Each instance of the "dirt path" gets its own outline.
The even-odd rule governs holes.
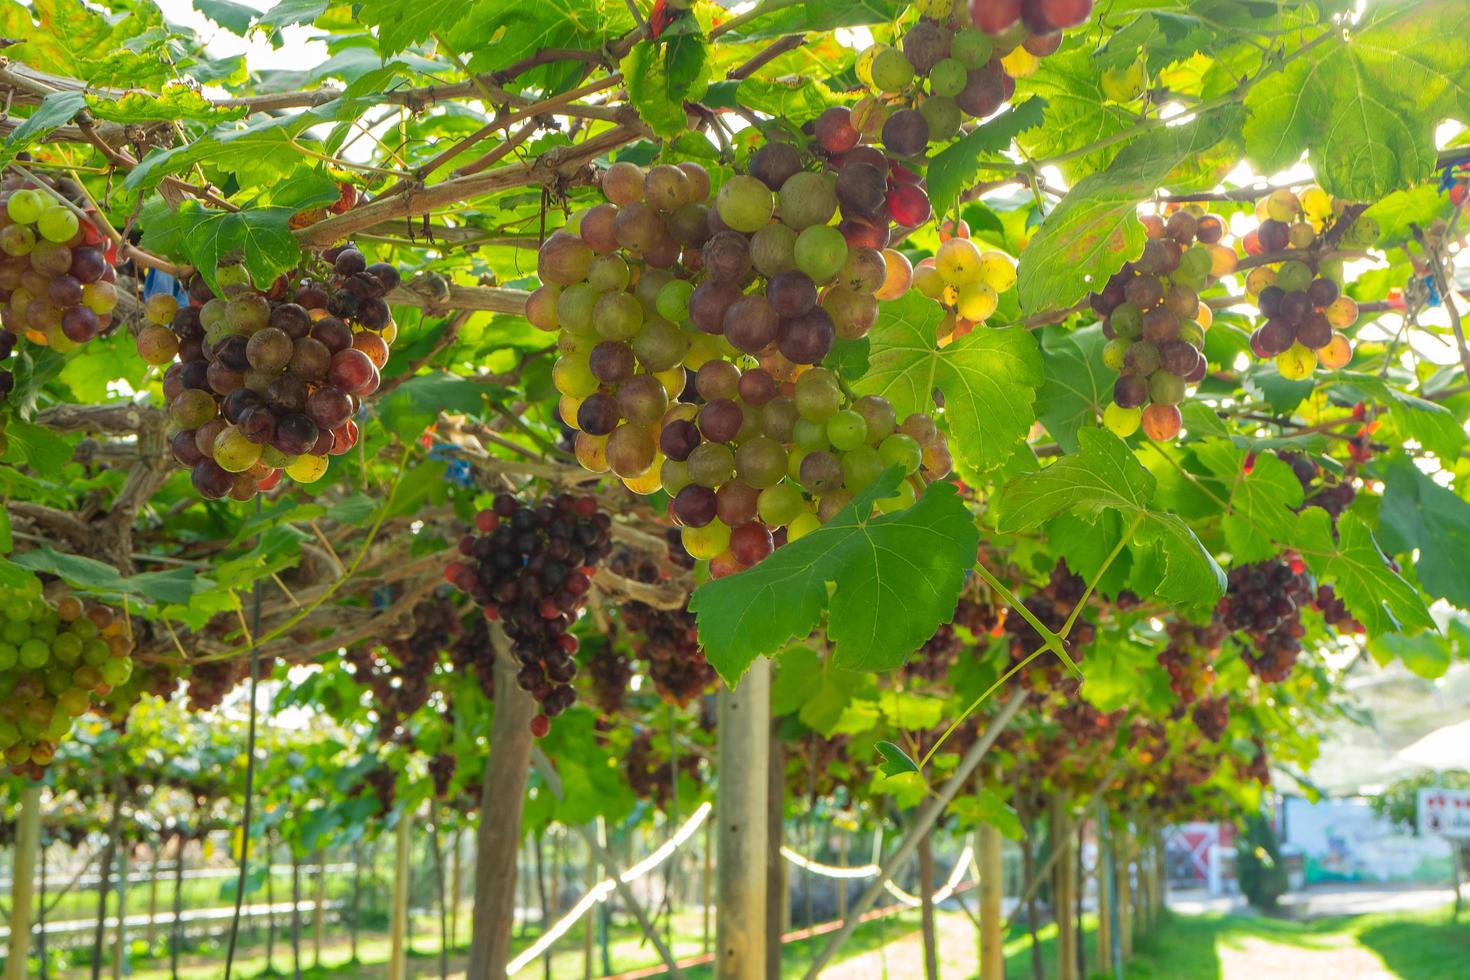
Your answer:
[[[922,978],[924,974],[922,934],[919,930],[910,931],[895,929],[890,933],[886,948],[872,950],[838,962],[821,973],[822,980],[874,980],[886,976],[892,978]],[[963,913],[939,911],[936,916],[938,955],[941,976],[965,977],[973,975],[977,956],[976,930]]]
[[[1334,980],[1376,980],[1396,977],[1373,952],[1355,943],[1348,936],[1324,936],[1321,949],[1275,943],[1251,936],[1237,943],[1219,943],[1216,948],[1223,980],[1278,980],[1283,977],[1308,978],[1330,978]]]

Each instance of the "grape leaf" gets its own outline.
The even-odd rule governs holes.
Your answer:
[[[1042,349],[1044,380],[1038,392],[1038,418],[1065,452],[1075,452],[1078,448],[1077,431],[1085,426],[1092,425],[1110,400],[1116,375],[1102,363],[1102,350],[1106,342],[1099,325],[1075,331],[1048,330],[1043,334]]]
[[[1397,455],[1389,460],[1379,517],[1379,534],[1387,551],[1403,555],[1418,551],[1415,569],[1419,584],[1433,597],[1446,599],[1463,608],[1470,608],[1470,504],[1426,475],[1405,456]]]
[[[738,105],[763,113],[796,121],[812,120],[828,107],[846,101],[845,97],[839,95],[818,79],[806,77],[769,79],[753,75],[736,83],[719,83],[728,94],[726,108]],[[712,104],[710,99],[704,99],[706,105]]]
[[[1017,81],[1017,92],[1040,96],[1047,104],[1045,125],[1022,134],[1019,141],[1030,157],[1038,159],[1064,154],[1112,137],[1139,122],[1133,111],[1108,99],[1101,89],[1099,73],[1088,46],[1079,46],[1044,58],[1034,74]],[[1062,165],[1063,175],[1070,178],[1102,170],[1119,151],[1116,143],[1071,159]]]
[[[1333,376],[1332,387],[1350,400],[1375,402],[1387,407],[1390,421],[1403,438],[1416,440],[1443,460],[1457,459],[1467,437],[1460,420],[1444,405],[1416,397],[1387,384],[1384,380],[1374,375],[1357,372],[1339,371]]]
[[[926,183],[933,211],[944,215],[959,197],[964,187],[984,171],[984,165],[979,162],[982,155],[997,155],[1007,150],[1017,135],[1041,124],[1047,100],[1040,98],[1030,98],[984,123],[934,156],[926,173]],[[1003,165],[1009,168],[1010,162],[1002,160]]]
[[[157,603],[187,603],[199,588],[213,584],[188,568],[176,568],[165,571],[123,576],[112,566],[89,558],[57,552],[46,544],[11,558],[14,563],[35,571],[57,575],[74,588],[99,595],[143,597]]]
[[[707,88],[709,76],[708,47],[702,38],[687,34],[675,34],[665,43],[656,44],[645,42],[636,44],[620,64],[627,86],[629,100],[654,133],[667,140],[688,129],[688,119],[684,106],[686,100],[698,100]]]
[[[1010,840],[1020,840],[1024,835],[1023,827],[1016,812],[994,788],[980,787],[975,792],[956,797],[945,810],[953,815],[961,827],[975,827],[982,823],[993,827]]]
[[[1303,498],[1302,486],[1289,465],[1272,453],[1261,453],[1256,457],[1249,473],[1245,472],[1245,452],[1224,439],[1210,439],[1194,447],[1195,456],[1216,476],[1229,495],[1227,512],[1222,520],[1222,528],[1234,562],[1238,564],[1266,560],[1278,552],[1278,545],[1290,542],[1297,519],[1292,511],[1301,505]]]
[[[235,35],[245,37],[259,12],[256,8],[229,0],[193,0],[193,7],[206,18]]]
[[[1176,166],[1214,146],[1239,123],[1239,107],[1228,107],[1181,124],[1153,129],[1120,151],[1106,170],[1089,175],[1077,183],[1050,214],[1029,246],[1020,254],[1018,296],[1022,310],[1029,315],[1044,310],[1066,308],[1142,252],[1145,235],[1136,215],[1137,204],[1155,194]]]
[[[0,153],[0,165],[5,165],[14,159],[16,154],[41,141],[55,129],[68,123],[88,103],[84,93],[73,91],[53,92],[44,97],[29,117],[25,118],[6,138]]]
[[[1124,707],[1167,713],[1174,699],[1169,689],[1167,676],[1158,664],[1156,649],[1122,638],[1096,645],[1088,650],[1081,693],[1086,702],[1101,712],[1110,712]]]
[[[1155,550],[1165,569],[1157,591],[1163,599],[1182,604],[1211,604],[1225,592],[1225,575],[1185,522],[1175,515],[1149,509],[1157,482],[1119,439],[1103,429],[1084,429],[1079,432],[1080,451],[1061,458],[1040,471],[1015,478],[1006,484],[1000,496],[998,526],[1004,532],[1019,532],[1035,527],[1064,511],[1091,518],[1108,511],[1118,511],[1126,521],[1138,521],[1130,546],[1136,551]]]
[[[884,670],[898,666],[951,617],[967,571],[973,564],[979,535],[953,484],[933,483],[913,506],[892,514],[869,516],[875,501],[893,494],[902,477],[895,466],[871,483],[832,522],[785,546],[748,571],[702,584],[693,594],[688,608],[696,614],[699,637],[709,660],[728,684],[734,684],[758,655],[773,655],[818,628],[824,608],[828,613],[827,633],[833,644],[832,665],[852,670]]]
[[[886,23],[895,21],[904,5],[896,0],[846,0],[840,3],[833,3],[828,0],[806,0],[806,2],[789,5],[775,5],[771,11],[756,18],[748,28],[741,28],[724,36],[727,40],[744,42],[772,38],[795,33],[827,31],[837,28]]]
[[[145,226],[145,242],[153,248],[168,243],[162,252],[184,256],[212,288],[216,287],[215,276],[221,261],[240,258],[255,284],[268,284],[279,275],[297,265],[301,254],[299,245],[288,224],[295,209],[278,207],[255,207],[235,212],[207,209],[191,199],[176,209],[154,208],[149,210]]]
[[[1334,542],[1330,516],[1322,508],[1311,507],[1301,513],[1293,541],[1307,564],[1319,579],[1331,584],[1350,612],[1366,629],[1370,636],[1393,631],[1410,632],[1435,625],[1420,594],[1390,567],[1364,521],[1352,512],[1343,513],[1338,522],[1338,540]]]
[[[48,428],[12,417],[3,430],[8,445],[0,458],[11,462],[28,464],[36,473],[55,474],[71,459],[73,452],[71,444]]]
[[[280,28],[311,23],[324,14],[330,5],[329,0],[277,0],[279,1],[258,16],[258,25],[273,28],[278,32]]]
[[[887,741],[878,741],[875,747],[885,760],[880,765],[880,771],[886,776],[895,776],[905,773],[919,773],[919,768],[912,758],[900,747],[894,743]]]
[[[27,5],[11,2],[0,5],[0,36],[12,42],[5,54],[48,72],[71,76],[96,85],[118,84],[133,87],[149,87],[173,77],[173,68],[160,56],[162,40],[167,37],[161,13],[154,4],[139,4],[108,18],[85,4],[71,0],[33,0]],[[138,52],[144,45],[154,49],[147,54]]]
[[[422,374],[409,379],[379,401],[377,405],[379,419],[387,430],[396,434],[406,443],[416,439],[444,411],[475,415],[484,411],[485,396],[496,392],[495,388],[441,371]]]
[[[137,123],[180,120],[214,122],[241,118],[248,112],[244,107],[234,108],[217,106],[205,98],[195,89],[182,83],[165,85],[158,95],[141,92],[131,92],[115,100],[90,95],[86,100],[88,109],[99,118],[120,123]]]
[[[1243,130],[1248,154],[1261,172],[1271,173],[1297,161],[1303,146],[1319,183],[1330,193],[1346,199],[1372,201],[1431,176],[1436,166],[1435,126],[1442,120],[1470,114],[1470,60],[1465,59],[1463,39],[1470,34],[1470,5],[1463,3],[1397,3],[1375,4],[1370,15],[1377,19],[1339,43],[1320,44],[1252,88],[1244,101],[1250,116]]]
[[[1392,243],[1411,238],[1411,223],[1428,228],[1440,214],[1448,215],[1452,210],[1447,197],[1436,183],[1430,182],[1405,190],[1395,191],[1370,206],[1363,214],[1377,223],[1380,230],[1379,243]]]
[[[942,348],[937,343],[936,328],[943,315],[940,306],[912,289],[903,298],[881,305],[877,322],[869,334],[867,372],[851,383],[854,392],[888,397],[900,418],[915,412],[932,412],[936,387],[943,394],[944,412],[952,433],[951,450],[960,459],[982,470],[1003,464],[1022,442],[1034,418],[1032,405],[1042,378],[1042,361],[1035,338],[1020,326],[994,329],[982,327]]]
[[[1366,645],[1368,652],[1380,666],[1385,666],[1395,659],[1401,660],[1406,668],[1422,678],[1436,679],[1445,675],[1454,658],[1454,652],[1446,638],[1438,634],[1426,632],[1411,636],[1395,633],[1388,633],[1373,637]]]
[[[436,29],[447,31],[451,47],[469,58],[470,67],[476,71],[502,69],[544,48],[599,49],[608,40],[633,29],[634,24],[626,4],[595,0],[539,0],[529,3],[493,3],[457,4],[447,23]],[[547,95],[563,89],[579,76],[581,65],[561,61],[529,72],[516,79],[516,84],[544,87]],[[398,5],[415,7],[415,0],[396,0]]]

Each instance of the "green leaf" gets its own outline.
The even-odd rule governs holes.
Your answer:
[[[1155,128],[1124,148],[1104,171],[1086,176],[1073,187],[1047,218],[1037,235],[1020,255],[1018,296],[1022,310],[1028,314],[1068,307],[1084,297],[1089,290],[1141,254],[1145,235],[1136,213],[1138,203],[1154,195],[1179,164],[1211,148],[1238,124],[1239,109],[1229,107],[1183,124]]]
[[[1305,510],[1299,517],[1295,541],[1302,556],[1318,579],[1331,584],[1350,612],[1366,629],[1370,637],[1393,631],[1408,632],[1434,628],[1434,623],[1421,595],[1390,567],[1364,521],[1353,512],[1343,513],[1338,522],[1338,540],[1334,542],[1330,516],[1322,509],[1314,507]]]
[[[945,214],[958,198],[964,187],[985,170],[981,155],[998,155],[1008,149],[1017,135],[1041,124],[1047,100],[1040,98],[1030,98],[984,123],[934,156],[926,173],[926,184],[935,214]],[[1009,171],[1011,162],[1001,159],[1004,169]]]
[[[121,597],[125,595],[145,598],[158,603],[187,603],[198,586],[210,584],[188,568],[176,568],[165,571],[123,576],[112,566],[89,558],[58,552],[44,545],[31,551],[13,556],[12,561],[31,570],[57,575],[74,588],[87,592]]]
[[[905,773],[919,773],[919,767],[909,755],[900,747],[894,743],[887,741],[878,741],[875,747],[885,760],[880,765],[880,771],[886,776],[892,777]]]
[[[795,121],[813,119],[829,106],[843,102],[844,98],[817,79],[805,77],[770,79],[753,75],[733,85],[721,83],[730,87],[731,105],[740,105],[758,112]]]
[[[1156,486],[1154,478],[1137,460],[1122,441],[1103,429],[1084,429],[1079,432],[1080,452],[1065,456],[1037,473],[1017,477],[1005,485],[999,501],[999,526],[1002,531],[1025,531],[1065,511],[1092,518],[1106,511],[1118,511],[1126,522],[1138,522],[1130,547],[1156,550],[1165,568],[1157,590],[1161,597],[1171,602],[1197,605],[1212,604],[1225,592],[1225,574],[1185,522],[1175,515],[1149,509]]]
[[[11,524],[8,509],[0,508],[0,555],[9,554],[13,548],[13,541]]]
[[[900,418],[915,412],[933,412],[935,389],[943,393],[944,413],[952,434],[951,449],[957,457],[981,470],[1002,465],[1022,443],[1034,418],[1032,405],[1042,381],[1042,362],[1035,337],[1021,327],[979,328],[941,349],[935,330],[944,313],[939,305],[913,290],[894,302],[881,304],[878,319],[869,336],[867,372],[850,384],[856,393],[880,395],[889,399]]]
[[[944,713],[944,700],[932,696],[895,690],[884,690],[879,695],[878,702],[880,710],[886,722],[893,727],[914,731],[926,731],[939,725]]]
[[[73,452],[71,444],[51,430],[16,418],[11,418],[3,431],[10,443],[0,458],[18,464],[28,464],[33,471],[45,474],[56,474],[71,459]]]
[[[699,636],[709,660],[727,683],[734,684],[757,655],[772,655],[817,630],[824,608],[828,613],[827,634],[833,643],[832,664],[854,670],[884,670],[898,666],[951,617],[967,570],[973,565],[979,532],[952,484],[932,483],[913,507],[883,516],[870,516],[874,501],[893,494],[901,479],[896,466],[871,483],[831,522],[780,549],[748,571],[702,584],[693,594],[688,608],[696,613]]]
[[[1386,665],[1395,659],[1401,660],[1405,667],[1417,675],[1429,679],[1437,679],[1445,675],[1453,660],[1453,652],[1446,638],[1436,633],[1425,632],[1414,636],[1392,633],[1375,636],[1368,641],[1367,648],[1370,654],[1379,665]]]
[[[166,85],[158,95],[141,92],[130,92],[116,100],[89,95],[86,100],[88,109],[99,118],[127,124],[174,120],[213,122],[242,118],[248,111],[243,107],[235,108],[217,106],[205,98],[194,88],[182,83]]]
[[[193,0],[193,7],[210,20],[234,34],[242,37],[246,35],[259,12],[256,8],[229,0]]]
[[[1100,326],[1096,325],[1076,331],[1048,331],[1043,335],[1042,350],[1044,380],[1038,392],[1038,418],[1065,452],[1075,452],[1078,448],[1077,433],[1082,427],[1095,425],[1099,414],[1110,401],[1116,376],[1102,362],[1102,350],[1106,343]]]
[[[324,14],[330,5],[329,0],[280,0],[258,17],[258,25],[278,29],[285,27],[311,23]]]
[[[437,419],[441,411],[477,415],[484,410],[485,396],[494,389],[480,383],[444,372],[432,372],[413,377],[383,398],[377,405],[379,419],[387,430],[396,433],[406,444],[416,438]]]
[[[1017,83],[1018,94],[1027,93],[1044,99],[1047,105],[1045,125],[1026,132],[1019,141],[1031,159],[1042,159],[1072,152],[1115,136],[1138,123],[1138,118],[1133,111],[1108,99],[1101,89],[1101,75],[1087,45],[1058,52],[1043,59],[1037,71]],[[1063,174],[1069,178],[1103,169],[1118,152],[1118,144],[1111,144],[1073,158],[1062,165]]]
[[[655,134],[665,139],[671,139],[689,128],[684,102],[701,98],[709,83],[708,47],[704,39],[688,34],[675,34],[665,43],[639,42],[625,57],[620,66],[626,81],[629,100]]]
[[[1397,455],[1389,460],[1379,517],[1379,532],[1386,548],[1397,555],[1419,551],[1415,567],[1418,583],[1432,597],[1446,599],[1462,608],[1470,608],[1470,504],[1426,475],[1405,456]]]
[[[838,4],[827,0],[807,0],[790,6],[778,6],[770,12],[755,19],[750,26],[725,36],[727,40],[754,41],[795,33],[828,31],[838,28],[895,22],[904,4],[896,0],[844,0]]]
[[[1436,183],[1430,182],[1405,190],[1395,191],[1370,206],[1363,214],[1379,226],[1381,243],[1392,243],[1411,238],[1411,223],[1427,228],[1442,214],[1449,215],[1451,208],[1448,199]]]
[[[1263,561],[1278,553],[1280,545],[1289,543],[1295,530],[1296,516],[1292,511],[1303,503],[1303,490],[1291,467],[1272,453],[1259,453],[1248,475],[1244,470],[1246,452],[1223,439],[1211,439],[1195,447],[1195,454],[1204,465],[1212,471],[1229,493],[1228,510],[1222,520],[1222,527],[1234,564]]]
[[[1470,4],[1456,1],[1431,3],[1384,3],[1369,9],[1376,22],[1340,41],[1334,38],[1296,59],[1279,74],[1265,78],[1250,90],[1244,103],[1250,114],[1244,130],[1247,152],[1259,171],[1271,173],[1297,161],[1304,147],[1316,178],[1329,193],[1346,199],[1371,201],[1430,177],[1436,166],[1435,126],[1444,119],[1470,114],[1470,61],[1464,57],[1463,40],[1470,32]]]
[[[84,93],[73,91],[53,92],[44,97],[29,117],[25,118],[5,140],[0,153],[0,165],[5,165],[14,160],[16,154],[42,141],[54,130],[70,122],[77,112],[86,107],[87,99]]]
[[[229,259],[240,259],[255,283],[264,285],[297,265],[301,255],[300,247],[289,226],[294,209],[279,207],[255,207],[235,212],[207,209],[194,201],[186,201],[176,209],[158,208],[148,210],[145,228],[145,243],[155,246],[160,240],[172,247],[166,251],[183,257],[199,271],[211,288],[216,288],[215,275],[220,264]]]
[[[972,793],[956,797],[946,809],[956,817],[961,827],[974,827],[983,824],[993,827],[1009,840],[1020,840],[1024,835],[1024,829],[1016,812],[996,790],[982,786]]]
[[[447,31],[451,47],[469,58],[470,67],[477,71],[502,69],[544,48],[600,49],[607,41],[621,36],[635,26],[625,4],[603,0],[543,0],[533,3],[479,3],[455,5],[448,22],[438,29]],[[561,63],[526,72],[516,82],[544,88],[547,95],[560,90],[579,77],[580,64]],[[415,0],[395,0],[391,3],[367,5],[371,7],[415,7]]]
[[[1350,400],[1376,402],[1387,407],[1390,421],[1404,439],[1414,439],[1445,461],[1457,459],[1466,440],[1463,424],[1449,408],[1444,405],[1419,398],[1388,384],[1378,376],[1358,372],[1338,371],[1329,385]]]

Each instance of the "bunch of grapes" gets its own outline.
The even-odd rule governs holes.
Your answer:
[[[0,292],[0,323],[7,332],[66,354],[109,328],[118,299],[110,250],[98,228],[80,207],[85,198],[80,187],[67,178],[39,186],[15,173],[7,171],[0,190]],[[0,397],[4,397],[12,383],[0,378]]]
[[[1215,620],[1203,627],[1180,620],[1172,620],[1165,625],[1169,643],[1156,659],[1169,675],[1171,689],[1182,704],[1190,704],[1213,686],[1214,676],[1212,661],[1224,640],[1226,631]]]
[[[482,616],[473,618],[468,626],[462,626],[459,636],[448,647],[450,661],[456,671],[465,676],[474,676],[484,697],[492,702],[495,696],[494,649],[491,640],[488,622]]]
[[[1324,476],[1321,468],[1314,461],[1302,454],[1292,451],[1276,450],[1276,456],[1290,465],[1305,494],[1302,507],[1317,507],[1326,511],[1331,517],[1335,526],[1336,520],[1352,503],[1356,497],[1356,488],[1350,479],[1344,477],[1317,485],[1317,478]]]
[[[531,721],[531,732],[540,738],[549,731],[550,718],[563,712],[576,701],[571,682],[577,673],[578,640],[569,630],[587,599],[595,567],[611,552],[611,518],[598,510],[595,498],[558,494],[527,506],[508,494],[496,495],[491,509],[479,511],[474,522],[480,534],[465,534],[458,546],[464,560],[449,563],[444,577],[475,600],[488,618],[499,620],[512,644],[512,652],[520,666],[516,682],[533,696],[543,711]]]
[[[970,239],[968,225],[962,220],[955,224],[946,223],[940,230],[941,243],[935,255],[920,260],[913,273],[912,284],[921,294],[941,304],[946,314],[937,329],[938,340],[942,343],[965,336],[995,313],[1000,294],[1014,287],[1017,277],[1015,267],[1009,256],[997,250],[982,250]]]
[[[637,797],[654,801],[661,808],[667,807],[672,795],[673,781],[682,774],[700,785],[701,775],[698,756],[682,753],[678,760],[677,772],[672,762],[655,751],[652,729],[640,728],[635,733],[624,759],[624,767],[628,785]]]
[[[604,715],[615,715],[622,710],[629,683],[633,674],[628,657],[608,643],[599,647],[587,658],[586,669],[592,694],[592,701]]]
[[[359,796],[366,792],[371,792],[378,802],[381,814],[387,814],[392,808],[396,797],[397,775],[388,765],[379,760],[361,778],[349,791],[350,796]]]
[[[1229,702],[1222,696],[1207,696],[1199,700],[1192,709],[1191,716],[1200,733],[1211,742],[1218,742],[1228,726],[1229,718]]]
[[[1033,74],[1042,58],[1056,51],[1062,41],[1061,29],[1081,24],[1091,12],[1091,0],[1080,3],[1002,3],[974,2],[969,10],[974,26],[964,21],[964,5],[956,0],[927,0],[916,5],[921,15],[894,45],[874,44],[861,53],[855,68],[860,81],[880,94],[863,98],[854,108],[854,117],[866,135],[880,135],[886,148],[907,147],[922,134],[924,143],[945,141],[957,135],[967,119],[978,120],[992,115],[1014,94],[1015,78]],[[899,139],[890,138],[890,125]]]
[[[1251,350],[1260,359],[1272,358],[1283,377],[1299,380],[1310,376],[1319,363],[1330,370],[1344,367],[1352,358],[1352,345],[1344,335],[1334,331],[1351,326],[1359,316],[1356,303],[1342,292],[1343,263],[1329,252],[1326,230],[1338,221],[1352,222],[1336,236],[1341,245],[1372,244],[1378,234],[1371,218],[1350,216],[1320,188],[1312,187],[1299,194],[1280,188],[1261,200],[1256,211],[1261,222],[1241,241],[1247,255],[1269,261],[1252,269],[1246,279],[1246,292],[1255,299],[1264,321],[1250,336]]]
[[[301,483],[315,482],[326,472],[329,456],[348,452],[360,435],[353,417],[362,399],[376,391],[397,330],[384,297],[401,282],[397,269],[386,263],[368,264],[362,253],[350,246],[325,252],[332,273],[322,281],[302,279],[293,290],[284,276],[265,293],[254,289],[242,267],[222,267],[216,275],[224,296],[219,297],[197,276],[189,287],[190,304],[179,309],[171,297],[161,294],[150,298],[146,311],[149,322],[136,337],[140,357],[157,366],[178,359],[165,373],[163,387],[172,421],[178,427],[170,442],[177,463],[190,468],[193,485],[204,498],[246,500],[279,484],[282,472]]]
[[[1294,557],[1285,561],[1273,560],[1232,568],[1227,577],[1227,591],[1216,607],[1216,618],[1229,630],[1243,632],[1251,642],[1242,652],[1242,658],[1254,674],[1266,681],[1281,681],[1287,677],[1302,649],[1301,639],[1306,633],[1300,618],[1300,609],[1315,598],[1315,592],[1300,560]]]
[[[1106,366],[1121,373],[1114,386],[1113,399],[1104,412],[1104,423],[1122,438],[1140,429],[1153,440],[1173,440],[1183,424],[1179,407],[1188,386],[1203,380],[1207,367],[1203,353],[1204,333],[1212,321],[1209,307],[1200,301],[1198,293],[1209,284],[1211,276],[1231,271],[1236,260],[1232,250],[1219,244],[1226,228],[1222,218],[1184,207],[1167,216],[1146,215],[1141,218],[1147,236],[1142,254],[1109,279],[1102,291],[1090,295],[1091,308],[1103,318],[1103,332],[1109,339],[1102,354]]]
[[[705,693],[717,681],[717,675],[698,643],[695,616],[684,609],[662,610],[633,599],[620,607],[621,622],[625,628],[637,635],[630,640],[630,648],[639,659],[660,697],[669,703],[681,707]],[[638,561],[628,551],[620,551],[610,566],[614,572],[626,578],[648,583],[658,582],[661,576],[657,564],[649,560]]]
[[[622,161],[607,169],[601,186],[608,201],[579,216],[576,235],[562,230],[545,241],[537,261],[543,285],[527,300],[526,317],[541,329],[559,331],[560,356],[553,370],[563,420],[577,429],[576,456],[591,472],[611,471],[638,494],[666,490],[685,550],[721,576],[754,565],[779,543],[811,533],[890,464],[937,479],[951,469],[948,449],[930,417],[916,414],[899,423],[889,402],[877,396],[849,399],[832,373],[817,367],[837,337],[861,338],[876,320],[879,293],[908,288],[908,263],[879,251],[888,241],[890,219],[916,224],[928,218],[928,200],[910,172],[859,142],[845,108],[824,112],[814,126],[819,152],[806,156],[790,143],[768,143],[750,158],[750,173],[730,179],[709,206],[709,175],[694,163],[643,169]],[[884,507],[906,507],[914,491],[907,483]]]
[[[1263,786],[1269,787],[1272,782],[1267,754],[1264,743],[1258,736],[1252,739],[1254,752],[1250,761],[1243,772],[1244,776],[1254,780]]]
[[[199,712],[212,710],[222,704],[227,695],[249,677],[250,669],[248,659],[238,657],[224,660],[209,660],[189,665],[181,674],[185,681],[188,710]],[[274,666],[273,658],[261,657],[257,677],[268,677]]]
[[[451,782],[457,767],[457,761],[456,756],[448,752],[439,752],[429,759],[427,766],[434,788],[435,797],[442,801],[447,797]]]
[[[1330,585],[1320,585],[1315,592],[1313,603],[1327,625],[1340,632],[1361,634],[1365,631],[1363,625],[1355,619]]]
[[[944,679],[964,646],[964,641],[950,622],[940,625],[934,634],[912,655],[903,664],[902,673],[906,680],[923,680],[933,683]]]
[[[383,741],[391,740],[403,723],[429,700],[432,680],[443,650],[453,645],[462,628],[455,605],[446,599],[433,599],[418,603],[412,610],[407,636],[387,641],[380,647],[348,648],[345,657],[352,668],[354,680],[370,689],[379,720],[376,736]]]
[[[39,580],[31,576],[23,586],[0,588],[0,750],[13,773],[37,778],[54,757],[57,745],[70,731],[74,721],[131,677],[133,642],[124,619],[105,606],[88,606],[71,594],[54,603],[44,598]]]

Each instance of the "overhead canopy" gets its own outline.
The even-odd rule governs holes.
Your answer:
[[[1470,770],[1470,719],[1436,729],[1397,753],[1397,758],[1407,764],[1437,770],[1463,769]]]

